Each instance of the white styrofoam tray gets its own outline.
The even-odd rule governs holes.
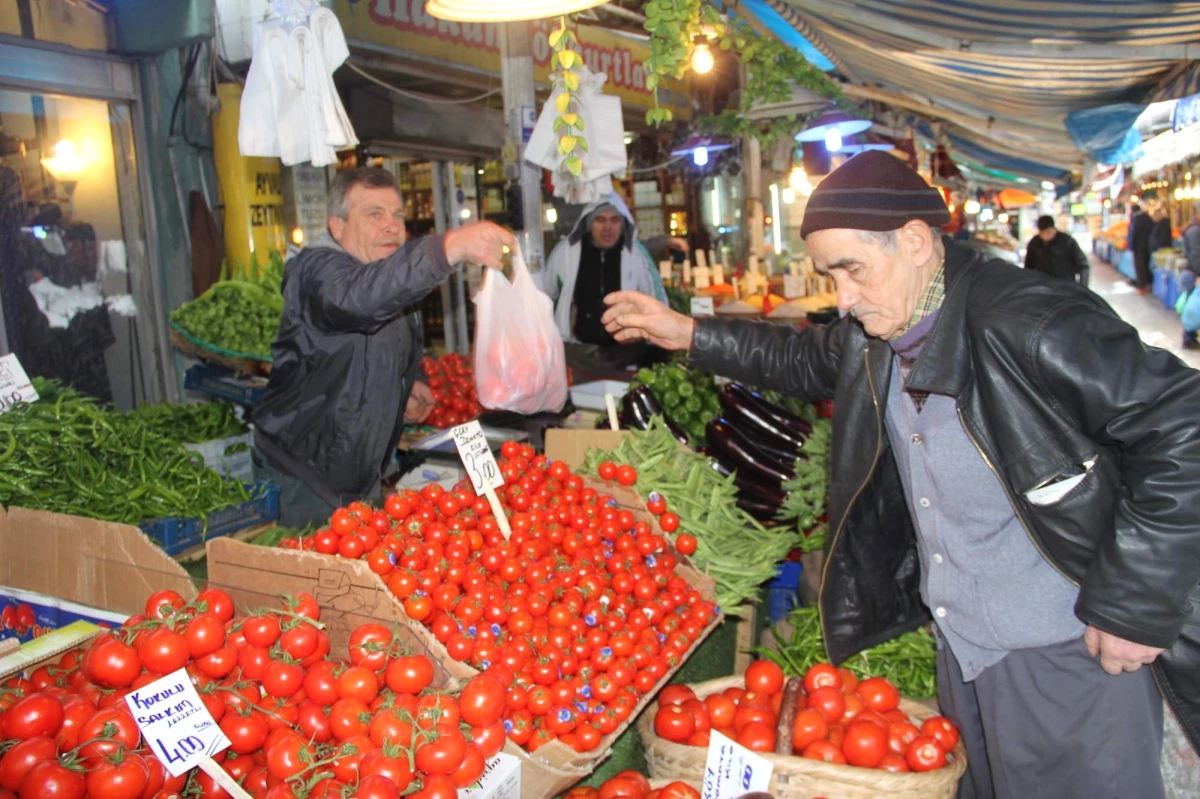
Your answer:
[[[601,411],[606,411],[605,394],[613,394],[614,400],[619,401],[628,390],[630,383],[611,380],[601,380],[572,386],[570,390],[571,400],[577,408]]]

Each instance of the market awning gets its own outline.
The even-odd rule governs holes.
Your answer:
[[[827,50],[852,83],[846,93],[907,108],[948,124],[958,137],[999,154],[1059,169],[1079,169],[1084,158],[1065,129],[1064,118],[1073,111],[1120,102],[1143,102],[1151,90],[1183,60],[1200,58],[1200,4],[1057,2],[1014,0],[1004,4],[944,0],[764,0],[782,13],[817,47]]]

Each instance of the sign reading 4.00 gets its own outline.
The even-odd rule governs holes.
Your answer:
[[[494,490],[504,485],[504,480],[481,426],[476,420],[452,429],[452,435],[458,452],[472,482],[473,487],[477,495],[483,495],[490,489]]]
[[[178,776],[195,767],[206,757],[211,757],[232,745],[204,705],[185,670],[181,669],[126,695],[125,700],[147,743],[172,776]]]

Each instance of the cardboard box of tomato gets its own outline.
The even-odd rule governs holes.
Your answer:
[[[12,636],[24,642],[81,619],[95,623],[117,625],[128,616],[141,612],[147,595],[168,587],[189,599],[196,595],[196,587],[186,571],[166,554],[137,527],[62,514],[12,507],[0,510],[0,639]]]
[[[210,584],[221,587],[232,596],[240,613],[269,604],[278,596],[306,592],[316,597],[335,651],[347,645],[353,628],[372,621],[392,626],[395,635],[417,653],[428,655],[438,672],[435,682],[449,687],[460,685],[479,673],[466,663],[454,660],[429,629],[407,615],[402,604],[365,560],[352,560],[310,551],[259,547],[224,538],[210,540],[207,545]],[[675,667],[668,670],[652,689],[644,694],[630,715],[591,752],[581,753],[557,740],[544,745],[533,754],[509,741],[504,750],[521,760],[521,797],[535,799],[557,795],[589,775],[611,753],[613,741],[625,730],[724,617],[717,616],[703,630]],[[635,491],[607,484],[584,481],[586,485],[613,496],[621,509],[627,509],[661,535],[657,522]],[[715,582],[682,559],[674,571],[708,600],[713,600]]]

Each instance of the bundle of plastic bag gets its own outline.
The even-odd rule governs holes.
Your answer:
[[[513,253],[513,278],[511,282],[498,270],[486,270],[484,285],[473,300],[476,304],[475,372],[479,401],[485,408],[507,410],[525,414],[560,410],[567,400],[567,377],[563,342],[554,322],[552,301],[536,287],[518,247]]]

